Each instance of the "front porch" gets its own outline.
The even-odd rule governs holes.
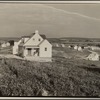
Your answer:
[[[28,47],[24,49],[24,53],[23,56],[26,57],[26,56],[29,57],[39,57],[39,47],[33,47],[35,48],[29,47]]]
[[[38,47],[25,47],[24,50],[24,55],[23,53],[24,57],[23,55],[25,61],[26,60],[33,61],[44,62],[52,62],[52,58],[50,57],[40,57],[40,48]]]

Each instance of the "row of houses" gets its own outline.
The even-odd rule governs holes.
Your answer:
[[[5,40],[1,40],[0,43],[0,47],[4,48],[7,47],[15,45],[14,44],[14,40],[7,40],[9,41]]]
[[[89,46],[85,47],[76,45],[72,46],[69,45],[68,47],[78,51],[82,51],[86,49],[87,49],[88,52],[89,50],[89,54],[83,59],[93,61],[99,61],[100,59],[100,55],[96,52],[94,51],[96,50],[100,50],[100,48],[95,46]]]
[[[73,45],[69,45],[68,48],[71,48],[75,50],[82,51],[83,49],[94,50],[92,51],[99,50],[100,50],[100,47],[96,46],[85,46]]]
[[[81,51],[85,48],[82,46],[74,45],[70,45],[66,46],[65,44],[53,43],[53,45],[52,43],[53,47],[64,47],[62,48],[67,47],[69,48],[72,49],[79,51]]]
[[[11,46],[10,45],[10,43],[8,41],[6,42],[1,43],[1,47],[3,48]]]
[[[79,51],[81,51],[85,48],[83,46],[73,45],[74,46],[70,45],[69,44],[68,48],[73,49]]]
[[[100,50],[100,47],[96,46],[86,46],[74,45],[70,45],[66,46],[65,44],[56,43],[52,43],[52,46],[55,47],[67,47],[71,49],[78,50],[76,51],[81,51],[85,49],[94,50]]]

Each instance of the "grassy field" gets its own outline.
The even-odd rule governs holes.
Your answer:
[[[54,47],[53,50],[53,56],[60,57],[70,58],[74,59],[73,58],[78,59],[82,60],[80,59],[84,59],[91,53],[89,51],[84,49],[83,51],[79,51],[72,49],[70,49],[66,47],[62,48],[63,47]]]
[[[88,55],[88,52],[86,51],[80,52],[66,48],[53,48],[53,61],[51,62],[38,62],[32,61],[34,62],[15,59],[0,58],[0,96],[43,96],[44,91],[46,92],[47,96],[93,96],[100,97],[100,62],[98,61],[96,62],[80,59],[80,57]],[[11,48],[10,51],[6,48],[7,51],[1,50],[1,54],[3,53],[7,53],[11,52]]]
[[[44,89],[47,92],[48,96],[100,96],[100,62],[93,62],[84,60],[80,60],[70,59],[60,57],[58,58],[54,57],[55,61],[54,59],[53,62],[46,63],[44,62],[33,62],[20,60],[14,59],[0,59],[0,95],[3,96],[42,96],[42,93]]]

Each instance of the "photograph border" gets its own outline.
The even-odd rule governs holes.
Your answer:
[[[86,1],[81,0],[83,1],[79,0],[62,0],[64,1],[59,0],[55,1],[57,0],[53,1],[55,0],[44,0],[46,1],[38,0],[28,0],[30,1],[22,0],[18,1],[20,0],[11,0],[13,1],[7,0],[3,0],[5,1],[0,0],[0,3],[11,3],[12,4],[17,3],[32,4],[49,4],[47,3],[52,4],[100,4],[100,1],[99,0],[95,1],[93,0],[89,1],[85,0]],[[48,99],[63,100],[67,99],[68,100],[76,100],[74,99],[79,100],[85,99],[88,100],[86,99],[91,100],[95,100],[100,99],[100,98],[94,97],[80,97],[82,96],[78,97],[77,96],[75,97],[61,97],[57,96],[59,97],[0,97],[0,99],[7,100],[22,100],[20,99],[26,100],[30,100],[34,99],[38,100],[43,99],[43,100]]]

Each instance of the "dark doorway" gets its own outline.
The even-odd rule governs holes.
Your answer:
[[[30,48],[28,48],[28,55],[31,56],[31,53],[32,49]]]

